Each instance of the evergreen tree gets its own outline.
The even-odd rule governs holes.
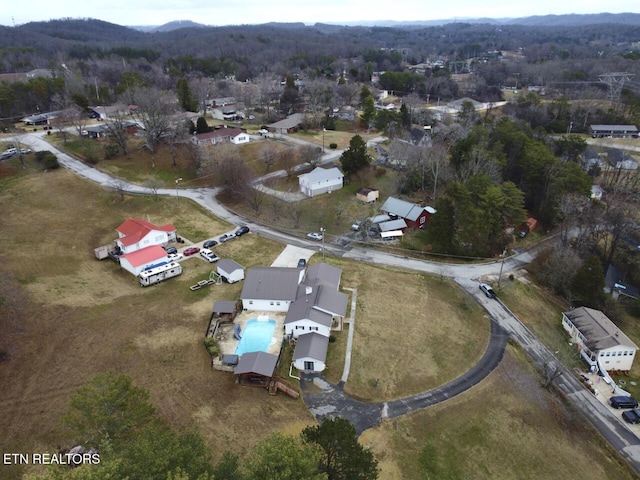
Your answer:
[[[324,420],[319,426],[308,427],[303,430],[302,435],[307,442],[318,444],[323,452],[321,463],[321,471],[326,472],[328,480],[370,480],[377,479],[379,471],[377,465],[378,463],[372,452],[365,448],[359,443],[355,428],[347,419],[337,418]]]
[[[605,283],[604,269],[600,260],[597,256],[590,256],[576,272],[572,281],[571,290],[574,296],[577,297],[576,303],[580,305],[599,309],[603,308],[605,301],[605,295],[604,291]]]
[[[177,92],[179,103],[183,110],[193,112],[197,112],[197,103],[194,99],[192,94],[187,80],[183,77],[184,78],[179,79],[177,86]]]
[[[373,97],[370,95],[364,99],[363,104],[363,109],[360,118],[361,124],[368,129],[373,125],[376,115],[376,111]]]
[[[344,174],[348,176],[356,173],[362,169],[369,166],[371,162],[371,158],[367,152],[366,144],[360,135],[354,135],[351,139],[349,148],[342,153],[340,159]]]

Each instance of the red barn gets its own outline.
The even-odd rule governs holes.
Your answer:
[[[381,210],[392,218],[401,218],[405,220],[408,229],[423,229],[429,222],[431,217],[436,211],[433,207],[427,206],[423,207],[394,197],[389,197],[382,206]]]

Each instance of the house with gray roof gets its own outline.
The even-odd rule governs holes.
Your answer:
[[[274,311],[287,312],[292,302],[296,301],[298,286],[304,275],[304,270],[296,268],[276,267],[254,267],[247,270],[241,295],[244,310]]]
[[[328,337],[332,328],[341,328],[347,307],[348,295],[339,291],[339,287],[342,270],[325,263],[319,263],[308,268],[304,279],[299,286],[296,300],[292,304],[285,318],[284,324],[286,337],[295,338],[310,332],[315,332],[324,336]]]
[[[326,358],[329,340],[328,336],[326,336],[316,333],[307,333],[299,337],[296,343],[293,355],[293,361],[294,367],[301,371],[309,371],[320,372],[324,370],[326,366]]]
[[[626,335],[601,311],[585,307],[580,307],[562,313],[562,326],[569,334],[573,342],[578,345],[581,357],[594,369],[602,371],[620,370],[625,371],[631,370],[636,353],[638,349],[637,345]]]
[[[305,195],[311,197],[326,193],[330,193],[335,190],[343,188],[343,183],[344,175],[338,167],[328,168],[317,167],[310,172],[305,174],[298,175],[300,191]]]
[[[300,113],[296,113],[289,116],[284,119],[274,123],[267,125],[270,132],[283,134],[288,133],[292,133],[298,130],[300,125],[305,121],[305,115]]]
[[[592,124],[589,128],[589,132],[593,138],[638,138],[639,133],[638,128],[634,125],[610,125]]]

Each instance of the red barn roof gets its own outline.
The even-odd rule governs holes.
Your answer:
[[[164,231],[168,233],[177,231],[172,224],[168,224],[161,226],[157,226],[141,219],[129,218],[116,229],[116,230],[121,236],[120,240],[124,246],[132,245],[138,242],[146,236],[151,230]]]

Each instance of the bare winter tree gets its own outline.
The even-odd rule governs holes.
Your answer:
[[[299,151],[301,162],[309,164],[313,168],[319,165],[321,157],[321,148],[309,145],[305,145],[300,147]]]
[[[147,179],[143,182],[143,186],[151,191],[154,200],[158,200],[158,190],[163,187],[164,183],[155,177],[152,177]]]
[[[278,149],[276,145],[270,141],[264,141],[260,147],[260,151],[259,155],[261,159],[266,165],[266,172],[268,173],[271,167],[274,165],[278,158]]]
[[[129,156],[127,125],[125,118],[121,115],[116,115],[104,124],[112,141],[114,142],[125,156]]]
[[[286,172],[288,177],[291,177],[294,169],[298,163],[298,153],[295,149],[291,148],[287,148],[280,151],[278,157],[279,162],[282,167]]]
[[[145,146],[150,151],[152,167],[155,168],[156,164],[155,159],[156,150],[162,139],[168,133],[170,126],[170,115],[176,112],[177,106],[174,99],[169,93],[153,88],[136,88],[133,94],[137,108],[133,111],[133,115],[142,130]]]
[[[123,201],[128,187],[127,185],[123,180],[119,179],[114,179],[114,180],[110,182],[110,185],[120,196],[121,201]]]
[[[221,160],[218,166],[218,172],[222,180],[224,194],[233,199],[239,200],[246,199],[251,193],[254,177],[251,169],[236,151],[234,155],[230,155]]]

